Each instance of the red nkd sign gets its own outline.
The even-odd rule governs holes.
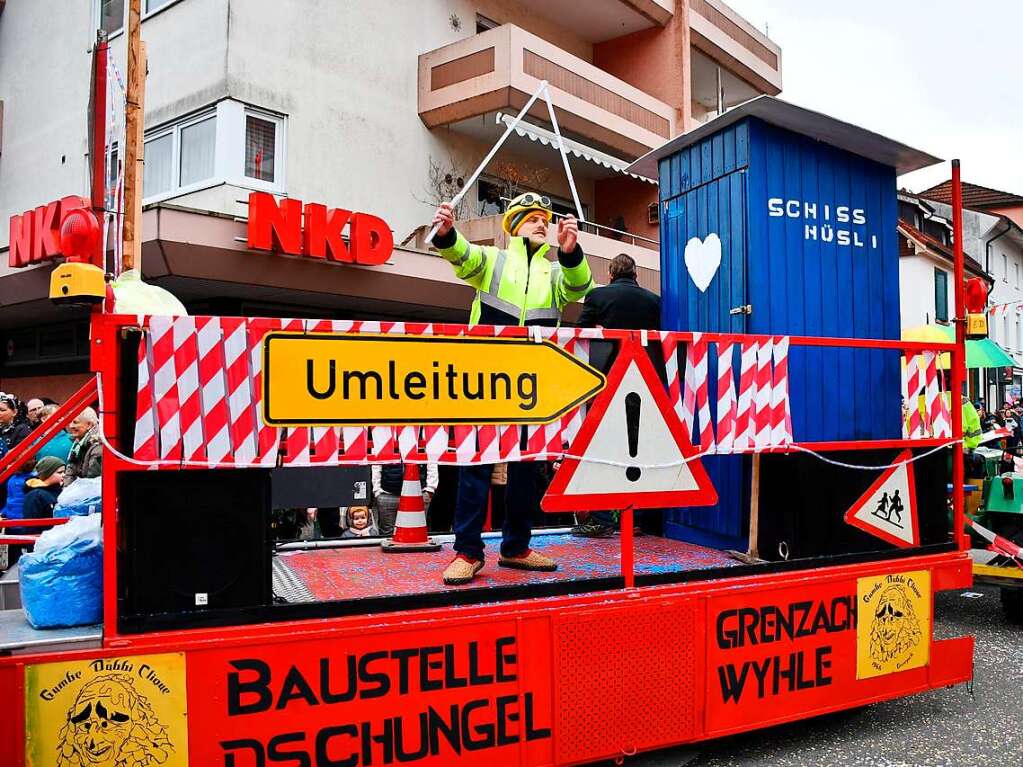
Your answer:
[[[60,227],[64,216],[71,210],[90,207],[90,203],[79,196],[68,196],[20,214],[11,216],[9,234],[9,267],[20,268],[47,261],[62,256],[60,245]]]
[[[273,195],[263,192],[252,192],[249,196],[249,210],[247,244],[250,249],[266,250],[339,262],[375,265],[385,263],[393,250],[393,235],[387,223],[378,217],[369,214],[331,208],[315,203],[303,203],[297,199],[285,199],[278,201]],[[347,226],[348,238],[342,236]]]

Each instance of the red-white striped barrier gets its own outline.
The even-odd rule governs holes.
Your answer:
[[[149,461],[157,460],[157,427],[155,415],[153,385],[150,372],[151,368],[150,344],[152,333],[143,335],[140,340],[137,360],[138,368],[138,377],[134,442],[133,454],[138,460]]]
[[[723,454],[732,452],[735,441],[735,435],[738,406],[736,396],[736,390],[733,372],[733,360],[735,349],[735,344],[727,343],[718,343],[717,386],[718,451]]]
[[[925,406],[932,435],[937,438],[951,437],[951,426],[947,403],[942,395],[939,380],[937,368],[937,355],[932,352],[923,352],[923,357],[925,365]]]
[[[153,317],[150,323],[150,331],[152,338],[153,394],[159,438],[159,456],[161,460],[179,461],[182,457],[182,450],[180,424],[180,405],[174,355],[173,318],[167,317]]]
[[[576,408],[549,425],[515,425],[398,426],[269,428],[262,421],[262,340],[267,332],[278,330],[311,333],[378,333],[382,334],[504,336],[522,334],[521,328],[438,326],[422,323],[397,323],[197,317],[177,318],[139,318],[149,329],[137,359],[139,378],[136,418],[136,458],[145,461],[183,461],[193,465],[275,465],[280,458],[288,465],[302,465],[429,460],[459,464],[551,459],[564,453],[583,421],[585,408]],[[679,374],[678,334],[650,332],[643,335],[663,342],[670,399],[703,452],[734,453],[768,449],[793,442],[787,380],[787,338],[710,343],[699,333],[685,347],[684,380]],[[602,338],[602,329],[530,328],[528,334],[536,340],[549,339],[586,361],[591,340]],[[716,403],[711,402],[710,376],[716,380]],[[739,369],[733,361],[738,347]]]
[[[923,420],[919,407],[919,394],[922,387],[922,378],[919,363],[919,356],[914,353],[906,353],[903,374],[903,397],[908,413],[908,421],[904,419],[903,424],[903,436],[915,438],[924,436]]]
[[[207,459],[216,465],[227,461],[231,453],[230,422],[226,390],[224,347],[220,319],[216,317],[195,317],[197,337],[198,369],[202,413],[200,424],[206,444]]]
[[[733,451],[738,452],[748,451],[753,448],[755,440],[754,414],[756,387],[757,353],[758,346],[754,341],[743,341],[740,346],[740,364],[739,385],[734,433]]]

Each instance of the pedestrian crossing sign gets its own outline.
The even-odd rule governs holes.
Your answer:
[[[920,542],[914,479],[911,451],[907,449],[901,452],[893,462],[892,466],[883,472],[845,514],[845,522],[896,546],[904,548],[918,546]]]

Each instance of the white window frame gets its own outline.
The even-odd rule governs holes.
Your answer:
[[[276,194],[285,194],[286,185],[286,162],[288,122],[287,116],[233,100],[223,100],[218,105],[218,122],[217,163],[218,173],[227,184],[255,191],[264,191]],[[275,123],[274,170],[274,181],[270,182],[245,176],[245,141],[246,119],[249,115]]]
[[[228,185],[256,191],[265,191],[279,195],[286,194],[287,116],[244,104],[236,100],[224,99],[213,105],[179,119],[148,130],[144,136],[144,142],[169,134],[173,135],[171,160],[174,171],[174,185],[167,191],[143,197],[143,203],[148,205],[180,197],[217,186]],[[214,173],[208,178],[185,186],[180,186],[181,130],[211,118],[215,119]],[[245,118],[250,115],[275,123],[275,177],[273,183],[245,177]]]
[[[219,107],[203,110],[171,124],[146,132],[143,142],[173,133],[171,159],[174,176],[173,184],[170,190],[153,195],[143,197],[143,204],[150,204],[182,196],[221,184],[223,180],[219,175],[219,157],[221,150],[219,112]],[[181,133],[182,129],[212,118],[216,120],[215,139],[215,156],[214,173],[207,179],[184,186],[180,186]]]
[[[266,189],[266,191],[282,191],[285,168],[285,152],[286,144],[285,140],[286,122],[284,117],[267,111],[245,106],[242,123],[241,148],[242,175],[246,185],[259,189]],[[275,127],[274,162],[274,180],[270,182],[249,177],[245,173],[245,140],[246,118],[250,116],[273,123]]]
[[[141,11],[141,20],[144,21],[150,17],[157,15],[183,1],[181,0],[172,0],[164,5],[152,11],[149,10],[149,0],[142,0]],[[94,31],[100,29],[101,21],[101,16],[102,0],[93,0],[92,13]],[[121,26],[107,34],[108,40],[112,39],[123,34],[128,12],[129,1],[124,0],[124,13]],[[95,40],[90,38],[90,45]]]

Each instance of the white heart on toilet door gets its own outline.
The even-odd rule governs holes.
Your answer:
[[[721,261],[721,241],[716,233],[711,233],[703,240],[697,237],[693,237],[687,242],[684,253],[684,260],[689,274],[695,285],[701,292],[705,292],[719,269]]]

